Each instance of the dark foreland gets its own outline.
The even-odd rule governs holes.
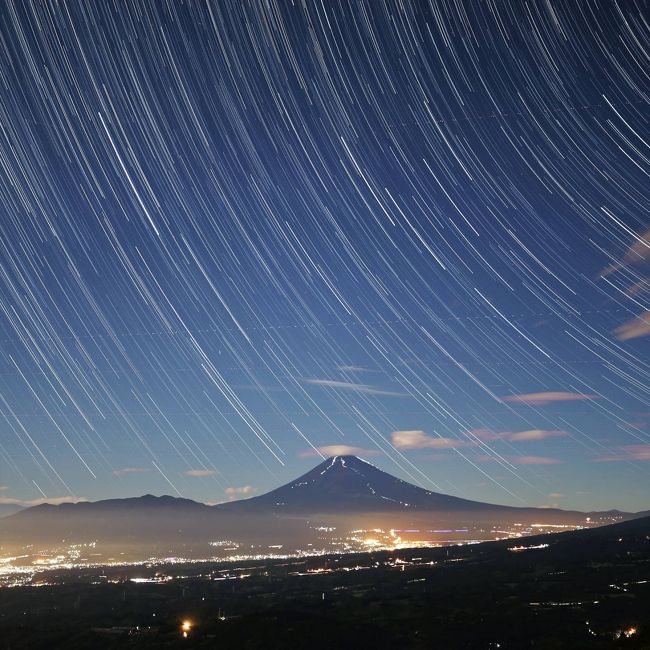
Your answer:
[[[0,588],[0,649],[7,650],[150,648],[345,649],[374,648],[507,649],[648,649],[650,645],[650,516],[599,528],[445,548],[407,549],[277,560],[60,570],[42,574],[39,587]]]
[[[543,508],[526,508],[489,504],[433,492],[403,481],[354,456],[334,456],[288,484],[254,498],[211,506],[181,498],[152,496],[58,505],[42,504],[0,519],[0,551],[3,556],[18,556],[20,564],[33,566],[112,564],[117,562],[174,559],[242,558],[315,554],[383,548],[442,545],[505,538],[517,538],[535,533],[600,525],[639,516],[617,511],[589,513]]]

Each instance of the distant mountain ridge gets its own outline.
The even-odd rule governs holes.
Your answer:
[[[609,524],[613,519],[632,519],[645,513],[586,513],[543,508],[517,507],[485,503],[434,492],[401,480],[355,456],[333,456],[293,481],[265,494],[242,500],[211,506],[184,498],[147,495],[137,497],[89,502],[38,505],[0,519],[0,547],[5,543],[17,544],[50,540],[99,540],[109,543],[130,545],[163,543],[186,545],[222,539],[240,539],[252,543],[307,543],[317,524],[338,527],[340,531],[358,528],[436,528],[478,526],[490,531],[492,524],[522,522],[553,523],[574,526],[584,525],[587,517]]]
[[[16,513],[24,509],[24,507],[18,504],[8,503],[6,504],[0,504],[0,518],[8,516]]]
[[[156,496],[149,493],[139,497],[132,497],[108,499],[93,502],[89,501],[80,501],[72,503],[51,504],[45,503],[21,510],[20,514],[24,516],[30,516],[36,513],[66,513],[90,511],[96,512],[118,510],[131,510],[164,509],[168,508],[179,509],[187,508],[197,510],[210,509],[208,505],[189,499],[181,497],[173,497],[168,495]]]

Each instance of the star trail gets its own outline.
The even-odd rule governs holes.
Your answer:
[[[450,1],[270,0],[75,2],[5,0],[0,15],[0,503],[32,503],[167,492],[213,503],[271,489],[333,453],[356,453],[411,482],[457,495],[502,503],[647,510],[650,490],[650,155],[649,136],[650,34],[648,3],[643,0]]]

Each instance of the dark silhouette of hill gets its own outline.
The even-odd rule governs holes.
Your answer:
[[[18,512],[22,510],[23,506],[16,504],[0,504],[0,518],[5,517]]]
[[[469,650],[542,648],[563,650],[646,649],[650,647],[648,561],[650,554],[650,516],[598,528],[448,548],[403,549],[252,562],[190,563],[51,570],[35,578],[40,588],[0,589],[0,648],[32,650],[99,648],[285,648],[310,650],[336,648],[449,648]],[[188,639],[181,634],[183,620],[192,622]],[[157,582],[162,573],[168,579]]]
[[[478,544],[469,551],[462,551],[463,546],[454,551],[462,556],[469,554],[488,554],[503,555],[504,560],[514,547],[519,547],[523,553],[528,550],[543,550],[542,558],[545,563],[551,560],[561,563],[577,562],[584,563],[591,561],[603,560],[611,554],[624,555],[630,550],[630,545],[639,543],[645,548],[650,548],[650,515],[646,514],[642,516],[612,524],[557,533],[548,533],[521,538],[517,540],[510,539]]]
[[[281,526],[275,516],[262,513],[253,518],[242,516],[237,513],[225,513],[212,506],[186,499],[169,496],[145,496],[89,502],[67,503],[58,505],[44,504],[29,508],[0,520],[0,545],[25,543],[50,544],[54,542],[82,542],[95,541],[132,547],[143,546],[153,550],[158,543],[176,546],[201,543],[206,547],[209,541],[230,538],[235,534],[238,538],[251,541],[268,536],[275,539],[294,535],[298,539],[305,526],[300,522],[284,522]]]

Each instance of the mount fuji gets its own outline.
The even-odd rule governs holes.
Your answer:
[[[383,471],[366,461],[352,455],[342,455],[329,458],[305,474],[285,485],[260,496],[219,505],[220,509],[228,511],[266,512],[273,511],[277,513],[304,512],[335,513],[354,512],[403,512],[411,510],[459,512],[494,510],[511,510],[511,507],[488,504],[430,491],[402,480]]]
[[[0,518],[0,549],[6,546],[97,540],[108,544],[149,549],[154,545],[182,546],[184,553],[211,540],[237,540],[254,545],[283,543],[290,546],[313,540],[314,531],[325,527],[340,534],[360,528],[389,530],[394,529],[471,528],[489,537],[489,531],[513,525],[549,524],[580,528],[590,516],[591,525],[639,517],[646,513],[633,514],[614,511],[603,513],[586,513],[543,508],[505,506],[469,500],[424,489],[393,476],[358,457],[341,455],[329,458],[302,476],[265,494],[246,499],[211,506],[182,498],[146,495],[141,497],[55,505],[43,504]]]

